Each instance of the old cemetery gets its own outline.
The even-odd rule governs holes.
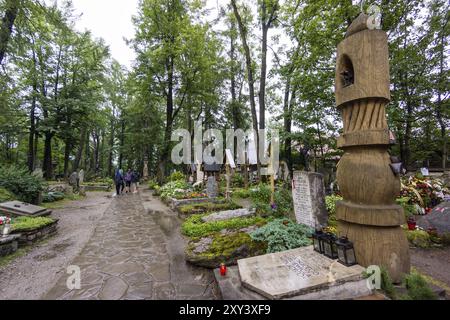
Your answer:
[[[263,0],[198,1],[194,0],[92,1],[0,0],[0,301],[17,300],[206,300],[263,300],[259,307],[278,304],[270,300],[450,300],[450,252],[449,99],[448,66],[449,42],[448,4],[443,0],[405,1]]]

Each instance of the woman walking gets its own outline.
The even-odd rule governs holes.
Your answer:
[[[130,170],[129,168],[126,174],[124,179],[126,184],[126,193],[131,193],[132,174],[131,168]]]

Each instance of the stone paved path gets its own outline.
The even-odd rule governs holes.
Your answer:
[[[132,299],[218,299],[219,295],[212,271],[188,265],[184,259],[184,251],[185,241],[178,232],[180,223],[177,216],[147,191],[139,195],[125,195],[114,199],[102,218],[98,223],[94,234],[80,254],[71,264],[79,266],[81,270],[81,290],[68,290],[66,284],[68,274],[63,275],[52,289],[46,294],[45,299],[103,299],[107,300]]]

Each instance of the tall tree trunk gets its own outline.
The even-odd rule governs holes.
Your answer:
[[[54,134],[50,132],[45,132],[44,147],[44,159],[43,164],[44,178],[50,181],[53,177],[53,173],[52,154],[52,139]]]
[[[111,118],[110,125],[110,132],[109,147],[108,166],[108,175],[110,178],[113,174],[113,166],[112,168],[113,162],[113,155],[114,147],[115,133],[114,120],[115,119]]]
[[[173,80],[174,72],[174,61],[173,57],[169,57],[166,66],[168,73],[168,87],[166,101],[166,124],[164,138],[164,144],[163,151],[161,154],[160,162],[158,168],[158,182],[163,183],[166,172],[166,165],[168,160],[170,149],[170,143],[172,131],[173,123],[173,114],[174,110],[173,99],[173,90],[174,78]]]
[[[66,139],[65,142],[64,161],[64,178],[67,178],[69,175],[69,162],[70,154],[72,146],[71,143],[71,139]]]
[[[121,119],[121,123],[120,140],[119,159],[119,169],[124,169],[122,168],[123,164],[123,154],[125,135],[125,123],[124,119]],[[122,115],[121,116],[122,118]]]
[[[35,82],[33,85],[33,95],[31,108],[30,113],[30,129],[29,133],[28,150],[28,168],[30,172],[33,172],[35,168],[35,160],[34,143],[36,132],[36,119],[35,121],[36,116],[35,113],[36,109],[37,89],[37,85]]]
[[[79,169],[82,157],[84,148],[85,138],[86,132],[87,130],[85,126],[84,125],[81,129],[80,135],[79,146],[75,159],[73,167],[73,172],[78,171],[78,169]]]
[[[290,174],[292,171],[293,166],[292,159],[292,140],[291,136],[292,128],[292,116],[293,104],[295,103],[296,95],[296,87],[291,91],[291,76],[289,75],[286,81],[286,85],[284,101],[284,128],[286,135],[284,146],[284,155]]]
[[[438,90],[437,110],[436,114],[438,122],[440,127],[440,131],[442,144],[442,167],[445,172],[447,165],[448,152],[447,143],[448,138],[447,135],[448,129],[443,118],[443,111],[442,93],[445,89],[444,68],[444,50],[445,44],[444,46],[445,33],[442,29],[441,42],[441,46],[439,64],[439,85],[437,86]]]
[[[259,140],[258,122],[256,110],[255,96],[254,85],[254,79],[252,65],[252,61],[249,47],[247,41],[247,33],[245,27],[243,23],[236,4],[236,0],[230,0],[233,8],[234,14],[238,23],[239,31],[246,58],[246,64],[248,80],[249,91],[251,110],[253,126],[256,135],[255,139],[257,156],[257,169],[258,179],[260,179],[261,169],[259,149],[260,149]]]
[[[17,16],[20,3],[20,0],[6,0],[6,9],[4,15],[2,19],[2,23],[0,29],[0,65],[1,65],[6,54],[9,41],[13,28],[14,23]]]

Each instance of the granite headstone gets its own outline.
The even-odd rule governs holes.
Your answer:
[[[215,178],[215,176],[209,176],[207,182],[206,191],[208,198],[214,198],[218,196],[218,184]]]
[[[318,173],[299,171],[295,171],[293,175],[292,186],[294,209],[297,223],[304,224],[313,228],[320,229],[327,226],[328,216],[325,203],[325,194],[323,176]]]

